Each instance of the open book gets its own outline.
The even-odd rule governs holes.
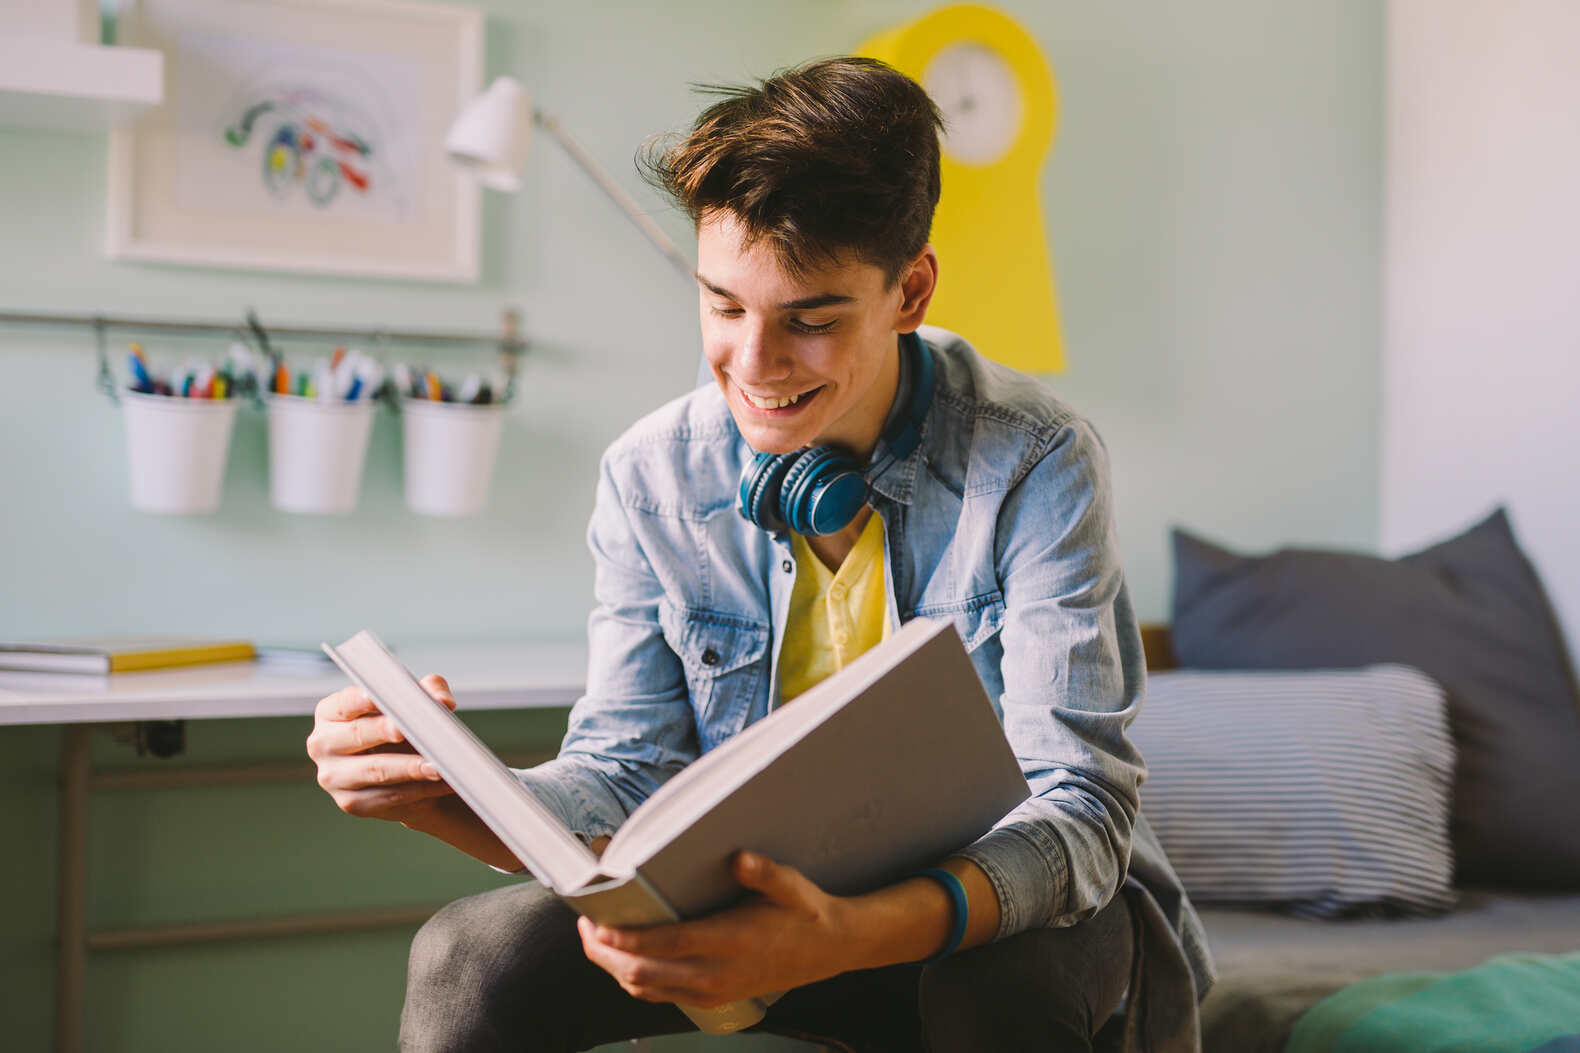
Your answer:
[[[831,894],[857,894],[893,882],[972,842],[1029,795],[1029,789],[978,677],[951,623],[916,619],[838,672],[686,767],[633,812],[598,858],[443,704],[436,702],[372,634],[365,631],[326,651],[530,871],[579,912],[604,925],[640,926],[700,916],[725,907],[743,895],[729,868],[736,851],[750,849],[797,868]],[[724,1033],[758,1022],[764,999],[710,1009],[681,1006],[705,1031]]]

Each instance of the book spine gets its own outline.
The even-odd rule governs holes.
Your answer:
[[[678,915],[647,881],[638,874],[626,880],[601,884],[581,893],[560,895],[562,899],[577,912],[599,923],[620,927],[638,927],[680,921]],[[703,1032],[711,1034],[731,1034],[763,1020],[767,1006],[763,999],[744,999],[710,1009],[682,1004],[677,1005]]]
[[[109,672],[109,663],[106,655],[74,654],[29,653],[18,651],[0,651],[0,670],[35,672],[88,674],[105,674]]]
[[[109,671],[113,673],[173,667],[187,665],[247,660],[255,657],[254,647],[248,643],[235,643],[228,645],[173,649],[158,651],[110,654],[109,659]]]

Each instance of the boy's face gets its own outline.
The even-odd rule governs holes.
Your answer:
[[[706,214],[698,228],[698,271],[702,336],[705,355],[743,437],[757,452],[786,453],[811,444],[836,443],[864,460],[875,446],[898,384],[897,333],[914,330],[921,313],[907,310],[907,279],[890,286],[880,268],[848,258],[796,279],[786,273],[767,244],[743,245],[740,226],[728,211]]]

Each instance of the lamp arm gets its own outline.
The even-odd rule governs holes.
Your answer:
[[[598,166],[595,160],[565,131],[556,118],[534,108],[533,120],[556,140],[584,172],[689,282],[694,282],[695,268],[679,248],[650,217],[643,213],[640,206]]]

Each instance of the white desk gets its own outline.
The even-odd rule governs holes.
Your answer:
[[[327,660],[321,663],[243,661],[109,675],[44,674],[0,671],[0,725],[95,723],[146,720],[311,715],[318,699],[348,684],[347,678]],[[462,709],[497,709],[569,706],[579,695],[585,678],[586,648],[579,644],[520,643],[398,648],[395,654],[418,678],[430,673],[444,674]]]
[[[347,678],[326,659],[323,663],[247,661],[98,676],[0,672],[0,725],[62,724],[59,892],[56,1049],[62,1053],[81,1051],[85,958],[90,947],[143,945],[300,932],[319,932],[420,921],[432,908],[201,924],[134,931],[89,934],[85,926],[87,810],[89,789],[106,781],[91,771],[89,741],[93,723],[312,715],[318,699],[348,684]],[[431,672],[445,676],[462,710],[567,707],[579,697],[585,678],[586,651],[583,645],[523,643],[397,648],[396,655],[419,678]],[[230,782],[311,781],[312,769],[305,759],[294,766],[254,766],[248,770],[209,773]],[[136,776],[123,776],[109,785],[133,785]]]

